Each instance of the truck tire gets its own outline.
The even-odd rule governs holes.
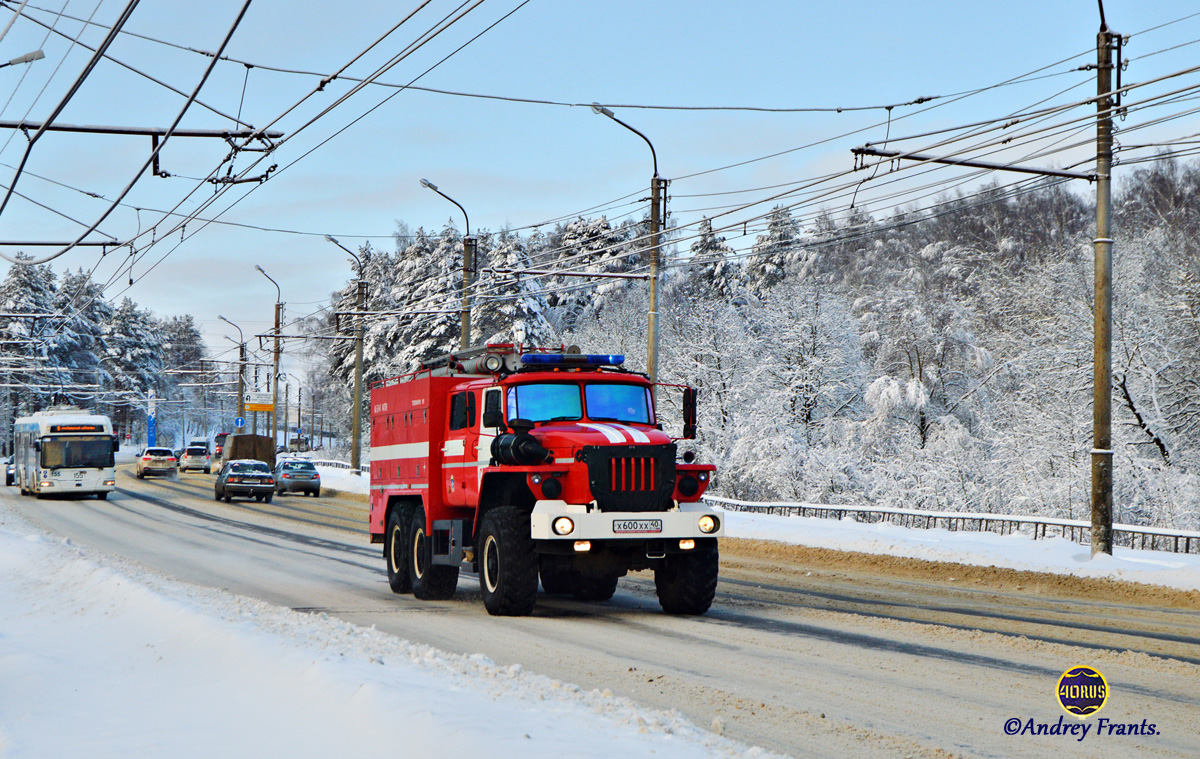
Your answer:
[[[574,592],[571,580],[572,570],[562,568],[549,561],[543,561],[540,566],[539,572],[542,588],[545,593],[553,595],[570,595]]]
[[[384,554],[389,586],[393,593],[402,594],[412,593],[411,573],[409,569],[410,559],[408,551],[407,531],[409,522],[408,509],[397,507],[391,511],[385,533]]]
[[[521,616],[530,614],[536,602],[538,582],[538,560],[530,533],[530,513],[515,507],[498,507],[487,512],[482,520],[478,548],[480,585],[485,607],[490,615]]]
[[[601,577],[597,578],[584,576],[576,573],[573,579],[572,593],[577,600],[584,601],[608,601],[614,594],[618,583],[619,577]]]
[[[710,607],[715,596],[719,567],[719,550],[715,546],[709,549],[703,549],[687,554],[674,554],[665,558],[660,566],[655,569],[655,584],[658,597],[663,610],[668,614],[697,615],[705,613]]]
[[[426,516],[423,508],[417,508],[412,511],[408,543],[410,554],[409,566],[411,577],[412,590],[415,597],[422,600],[446,600],[454,595],[457,585],[459,570],[457,566],[437,565],[432,564],[432,550],[433,542],[426,534]]]

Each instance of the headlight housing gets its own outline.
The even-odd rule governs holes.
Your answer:
[[[718,530],[720,525],[719,521],[714,515],[705,514],[698,519],[698,527],[701,532],[706,534],[710,534]]]
[[[574,529],[574,525],[573,520],[568,517],[560,516],[553,521],[552,528],[556,535],[569,535]]]

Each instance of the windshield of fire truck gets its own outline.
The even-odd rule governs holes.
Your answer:
[[[608,383],[585,384],[585,396],[588,419],[599,421],[633,422],[647,424],[651,424],[651,406],[649,389],[640,385]]]
[[[508,416],[509,420],[520,418],[536,422],[549,421],[575,421],[583,418],[583,407],[579,385],[572,383],[531,383],[510,387],[508,391]],[[605,382],[583,385],[583,394],[587,408],[587,418],[593,420],[651,424],[652,414],[648,387],[640,385]]]
[[[508,389],[507,407],[509,419],[526,419],[535,422],[557,420],[579,420],[582,416],[581,395],[579,385],[572,383],[533,383],[513,386]]]

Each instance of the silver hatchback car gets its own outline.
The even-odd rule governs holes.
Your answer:
[[[196,446],[192,446],[185,449],[179,463],[179,469],[181,472],[191,470],[200,470],[207,474],[211,473],[211,459],[206,448]]]

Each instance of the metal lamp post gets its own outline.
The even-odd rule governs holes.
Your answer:
[[[245,409],[245,394],[246,346],[241,328],[237,325],[223,316],[218,315],[219,319],[235,327],[239,333],[239,342],[238,340],[239,351],[238,392],[237,390],[238,404],[238,418],[242,420],[243,424],[236,427],[236,432],[240,434],[244,432]]]
[[[651,183],[649,287],[648,321],[647,368],[651,382],[656,383],[658,378],[658,339],[659,335],[658,316],[658,283],[660,264],[661,198],[663,183],[659,176],[656,152],[652,143],[643,133],[615,116],[611,110],[594,102],[591,107],[596,114],[603,115],[636,134],[644,140],[651,150],[654,170]]]
[[[277,282],[267,274],[261,266],[256,264],[255,268],[265,277],[274,284],[277,290],[277,300],[275,304],[274,333],[274,349],[273,374],[271,383],[272,393],[272,410],[270,414],[270,427],[273,446],[278,446],[277,426],[278,418],[278,385],[280,354],[280,330],[283,304],[281,298],[281,291]]]
[[[470,235],[469,218],[463,206],[449,196],[439,190],[437,186],[425,179],[420,179],[420,185],[433,191],[457,206],[464,214],[466,234],[463,239],[463,271],[461,303],[460,336],[460,349],[465,350],[470,347],[471,313],[471,304],[470,289],[476,249],[476,240]]]
[[[355,346],[355,369],[353,391],[352,430],[352,468],[355,475],[361,475],[361,424],[363,333],[363,317],[359,314],[357,324]],[[362,312],[365,307],[365,282],[363,277],[362,262],[359,256],[330,235],[325,235],[326,240],[336,245],[352,257],[356,263],[357,282],[356,310]]]

